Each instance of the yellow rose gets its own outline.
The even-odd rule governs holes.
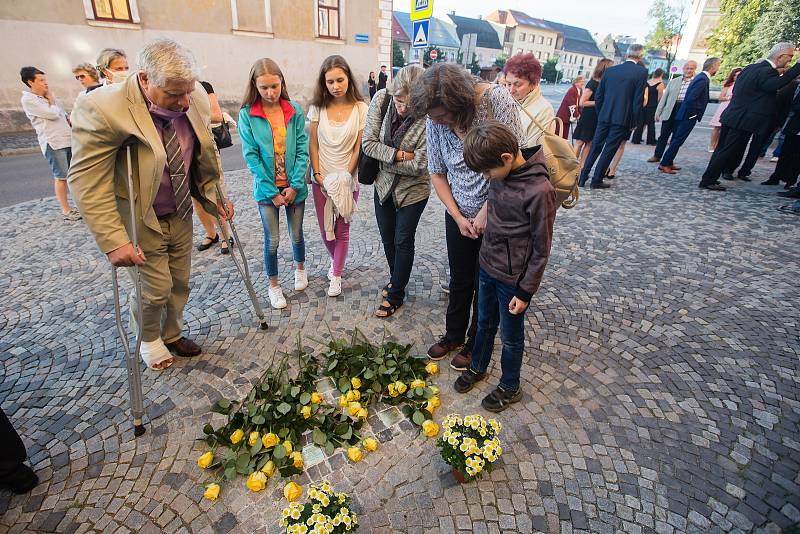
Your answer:
[[[286,484],[283,492],[286,499],[290,502],[296,501],[301,495],[303,490],[301,486],[296,483],[292,481]]]
[[[395,383],[395,385],[396,389],[399,394],[404,394],[407,390],[407,385],[402,382],[399,381]]]
[[[293,450],[293,446],[291,441],[287,440],[283,443],[283,445],[286,451],[287,455],[291,454]]]
[[[368,410],[365,408],[361,408],[356,415],[359,418],[366,420],[368,416]]]
[[[439,388],[435,386],[430,386],[431,392],[432,390],[433,395],[438,395],[440,392]]]
[[[198,466],[202,469],[207,469],[213,462],[213,452],[209,451],[199,457],[197,461]]]
[[[243,430],[239,429],[238,429],[232,433],[230,437],[230,440],[232,444],[236,444],[240,442],[243,438],[244,434]]]
[[[359,411],[362,407],[360,403],[358,402],[351,402],[348,407],[349,413],[352,416],[357,416],[357,415]]]
[[[388,392],[391,397],[396,397],[398,394],[394,383],[390,383],[388,386]]]
[[[314,404],[318,404],[322,403],[323,399],[323,397],[317,392],[313,392],[311,396],[311,403]]]
[[[361,397],[360,392],[361,391],[355,390],[351,390],[350,393],[352,393],[352,400],[355,401],[359,401]]]
[[[264,448],[268,449],[275,446],[279,443],[279,439],[277,435],[273,433],[269,433],[262,436],[262,441]]]
[[[218,497],[220,492],[220,487],[217,483],[212,483],[207,485],[203,497],[211,501],[215,501]]]
[[[438,405],[433,402],[433,398],[427,402],[425,409],[427,411],[431,414],[433,414]]]
[[[255,431],[257,432],[252,432],[249,434],[248,445],[252,447],[253,446],[258,442],[260,436],[259,432]]]
[[[304,462],[302,454],[300,451],[294,451],[291,456],[293,460],[293,465],[294,467],[299,469],[303,468],[304,464]]]
[[[270,477],[274,474],[275,470],[275,466],[274,461],[270,460],[261,468],[261,472],[263,473],[268,477]]]
[[[415,380],[411,382],[410,387],[413,388],[422,388],[426,387],[426,385],[425,381],[419,379],[415,379]]]
[[[353,389],[360,389],[362,385],[362,382],[360,378],[356,377],[352,377],[350,381]]]
[[[258,492],[264,489],[266,485],[267,478],[265,474],[259,471],[249,474],[246,484],[247,488],[254,492]]]
[[[302,407],[300,412],[304,419],[307,419],[311,417],[311,407],[308,405]]]
[[[346,395],[343,395],[339,397],[338,404],[341,407],[347,407],[349,402],[347,399]]]
[[[378,441],[373,438],[366,438],[363,442],[364,448],[369,452],[374,452],[378,447]]]
[[[427,364],[425,368],[426,372],[430,375],[434,375],[438,373],[439,369],[438,368],[438,364],[434,362],[431,362]]]
[[[425,420],[422,426],[423,433],[428,437],[435,437],[438,433],[439,429],[438,424],[431,420]]]
[[[350,447],[347,451],[347,455],[349,459],[355,463],[361,462],[363,455],[362,457],[362,452],[360,448],[356,447]]]

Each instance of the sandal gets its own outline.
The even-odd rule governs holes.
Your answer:
[[[398,304],[393,304],[385,300],[379,307],[376,311],[374,315],[379,318],[386,318],[390,317],[402,306],[402,302]]]
[[[385,299],[386,298],[389,296],[389,289],[393,288],[392,287],[392,283],[390,281],[382,290],[382,295]]]
[[[224,255],[226,255],[230,253],[229,247],[228,245],[228,241],[224,240],[223,240],[220,247],[220,253]]]
[[[211,246],[219,241],[219,235],[215,234],[213,238],[206,235],[203,240],[197,247],[197,251],[204,251],[211,247]]]
[[[508,391],[499,386],[483,399],[481,403],[482,407],[488,411],[496,413],[502,412],[504,410],[510,405],[519,401],[522,396],[522,391],[520,387],[515,391]]]

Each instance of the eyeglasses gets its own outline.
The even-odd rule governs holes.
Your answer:
[[[75,75],[75,79],[79,81],[80,81],[87,77],[87,75],[83,74],[78,74],[80,75]]]

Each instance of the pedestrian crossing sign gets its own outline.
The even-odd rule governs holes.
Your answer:
[[[410,19],[413,21],[428,19],[432,16],[433,6],[433,0],[411,0],[411,8]]]
[[[412,33],[413,35],[412,48],[428,48],[429,25],[430,19],[426,19],[413,22],[413,29]]]

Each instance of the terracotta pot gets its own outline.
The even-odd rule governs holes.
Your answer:
[[[465,478],[463,473],[462,473],[458,470],[454,468],[453,467],[452,472],[454,477],[460,484],[464,484],[467,482]]]

